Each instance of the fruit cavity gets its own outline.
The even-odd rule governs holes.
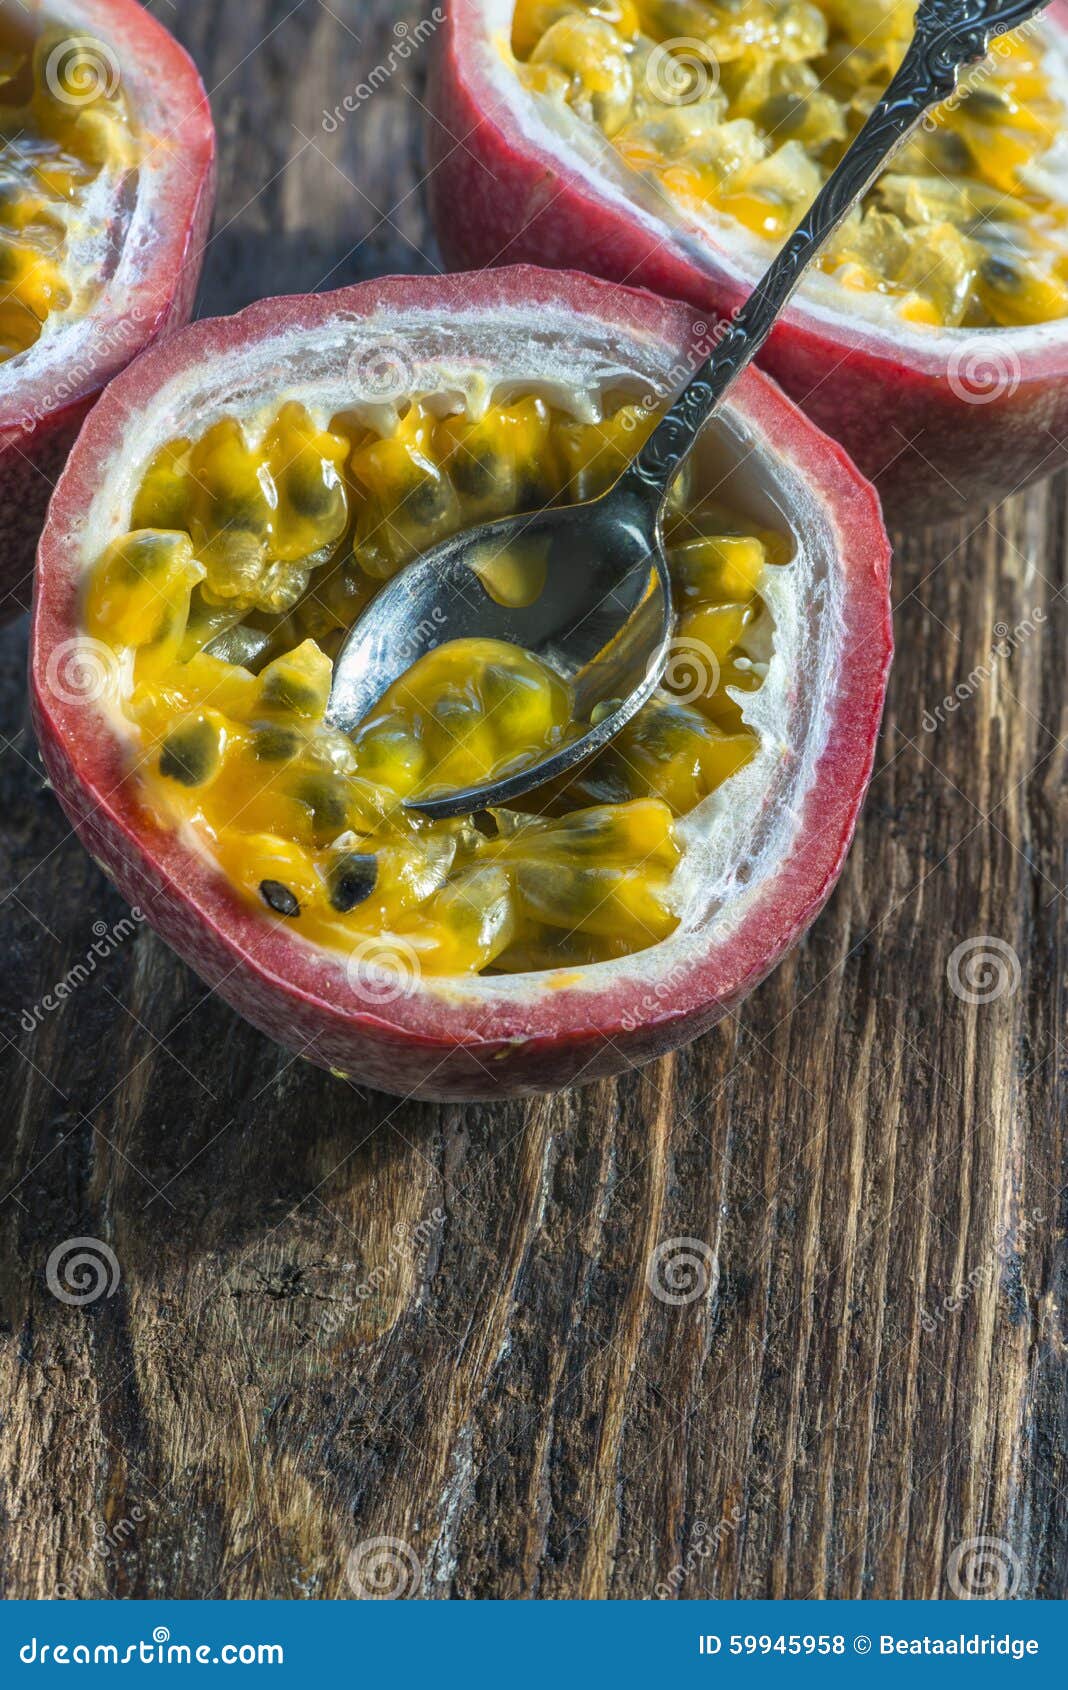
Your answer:
[[[689,216],[746,231],[757,243],[779,244],[793,229],[900,65],[912,32],[915,0],[517,0],[511,38],[517,73],[530,92],[599,131],[620,158]],[[1042,29],[1032,24],[1000,39],[990,58],[967,75],[956,95],[926,122],[827,246],[820,265],[845,291],[886,296],[905,325],[976,328],[1038,323],[1068,315],[1068,199],[1056,172],[1046,166],[1067,114],[1051,82]]]
[[[569,682],[532,655],[496,640],[456,640],[420,658],[349,737],[326,723],[333,660],[347,631],[384,581],[431,543],[477,520],[564,498],[587,497],[609,484],[656,418],[626,395],[577,395],[573,410],[534,391],[509,392],[474,414],[446,394],[417,395],[397,405],[389,424],[352,411],[321,419],[292,399],[255,418],[225,414],[199,436],[168,440],[150,460],[130,505],[130,530],[108,546],[88,578],[83,611],[84,632],[120,653],[121,708],[139,802],[162,826],[191,828],[244,900],[313,941],[350,952],[383,940],[409,948],[426,974],[518,971],[593,963],[645,949],[676,929],[671,883],[684,849],[675,823],[747,764],[760,744],[745,701],[762,686],[775,636],[762,591],[768,572],[790,563],[791,542],[677,487],[666,537],[679,626],[664,685],[607,752],[513,808],[432,823],[403,803],[512,771],[575,732]],[[498,592],[525,595],[540,588],[506,563],[491,572]]]
[[[52,28],[14,50],[0,53],[0,362],[24,352],[39,339],[50,317],[84,313],[99,286],[99,260],[91,263],[86,254],[105,232],[95,227],[94,185],[105,176],[115,180],[136,166],[137,146],[113,51],[105,44],[90,37]]]

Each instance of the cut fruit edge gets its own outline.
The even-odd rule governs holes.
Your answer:
[[[507,60],[512,0],[453,0],[433,43],[427,102],[430,167],[426,186],[445,263],[457,270],[520,262],[570,268],[578,252],[588,272],[693,304],[713,321],[730,315],[746,298],[772,250],[749,254],[729,231],[714,240],[707,226],[642,194],[641,178],[616,159],[603,138],[598,158],[575,147],[578,119],[552,127]],[[831,277],[821,277],[801,289],[761,350],[760,363],[821,428],[843,443],[862,473],[876,481],[890,521],[899,526],[942,523],[998,501],[1068,462],[1068,318],[1023,328],[902,330],[862,314],[853,295],[842,301]],[[1055,0],[1042,19],[1065,65],[1065,93],[1068,98],[1068,0]],[[824,299],[810,299],[813,284]]]
[[[319,949],[250,908],[188,839],[145,820],[128,777],[126,745],[107,711],[79,692],[78,667],[85,659],[80,600],[84,570],[123,521],[136,478],[152,450],[189,415],[249,405],[322,391],[366,347],[407,345],[411,361],[449,370],[478,366],[497,333],[512,351],[513,365],[492,362],[498,383],[514,382],[524,355],[537,357],[538,378],[565,388],[580,346],[613,378],[643,390],[670,369],[674,386],[703,352],[691,309],[579,275],[522,268],[473,275],[385,279],[328,294],[260,301],[236,317],[204,321],[153,347],[112,383],[88,419],[53,497],[39,551],[31,647],[31,696],[41,750],[57,793],[89,848],[180,954],[255,1024],[327,1066],[359,1070],[390,1090],[410,1076],[422,1088],[434,1062],[463,1047],[487,1077],[485,1090],[473,1089],[470,1071],[456,1083],[460,1095],[539,1086],[542,1071],[559,1084],[579,1076],[583,1049],[616,1048],[584,1077],[626,1066],[628,1047],[642,1060],[704,1029],[765,976],[818,913],[841,869],[871,772],[892,647],[888,544],[876,495],[839,447],[818,431],[765,375],[747,371],[725,411],[722,432],[805,534],[812,528],[812,596],[794,598],[820,636],[797,635],[797,650],[814,668],[812,697],[783,657],[779,694],[787,728],[809,711],[814,724],[805,741],[779,746],[780,791],[774,802],[767,782],[748,799],[750,880],[714,917],[696,918],[649,951],[562,974],[426,978],[387,1000],[373,1000],[343,954]],[[704,838],[727,824],[715,793],[681,827],[702,815],[687,860],[698,863]],[[554,1073],[542,1060],[566,1046],[569,1059]],[[571,336],[553,374],[554,337]],[[697,875],[694,897],[708,896],[708,882]],[[736,811],[739,776],[726,787]],[[421,1052],[409,1074],[402,1057]],[[422,355],[420,342],[446,349]]]
[[[435,78],[440,104],[430,130],[443,129],[442,149],[456,155],[472,180],[483,179],[483,194],[472,194],[470,211],[450,203],[437,223],[446,250],[480,200],[522,205],[532,223],[565,197],[568,219],[584,219],[592,247],[612,244],[603,227],[606,212],[634,224],[647,238],[650,260],[661,268],[665,283],[681,269],[703,271],[711,283],[721,285],[724,310],[746,298],[774,253],[774,246],[723,225],[713,230],[672,201],[670,216],[657,210],[654,196],[643,191],[642,180],[614,155],[605,138],[571,114],[558,131],[545,120],[540,100],[520,83],[504,50],[515,0],[452,0],[440,43]],[[1068,376],[1068,318],[1040,324],[981,331],[971,328],[924,328],[922,333],[906,333],[900,324],[867,314],[866,303],[877,314],[886,302],[844,292],[833,280],[817,271],[808,276],[776,328],[831,334],[838,345],[937,377],[943,376],[954,349],[990,332],[1005,356],[1044,357],[1043,376]],[[1043,15],[1064,65],[1065,96],[1068,100],[1068,0],[1054,0]],[[598,158],[613,168],[611,174],[594,169],[575,143],[589,129]],[[566,254],[547,254],[539,262],[566,264]],[[657,280],[635,274],[634,281],[660,291]],[[533,256],[524,249],[515,255],[523,260]],[[428,181],[433,197],[435,170]]]
[[[139,147],[136,191],[116,267],[82,315],[73,315],[24,352],[0,364],[0,453],[15,452],[41,428],[52,434],[76,423],[93,398],[145,345],[189,317],[199,276],[200,258],[213,205],[215,142],[208,98],[192,60],[164,27],[135,0],[62,0],[40,8],[39,19],[97,39],[114,58],[133,118]]]

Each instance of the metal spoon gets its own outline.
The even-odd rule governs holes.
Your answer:
[[[481,636],[508,641],[540,656],[572,683],[576,724],[589,724],[571,742],[508,776],[441,796],[407,800],[407,806],[435,818],[464,814],[513,799],[584,761],[613,739],[655,690],[667,660],[674,625],[661,522],[667,491],[700,433],[737,377],[762,346],[809,265],[927,111],[953,93],[961,69],[984,58],[993,39],[1044,9],[1049,0],[920,0],[912,42],[897,74],[799,225],[719,339],[718,345],[671,406],[613,487],[594,500],[504,518],[456,534],[407,566],[378,594],[344,642],[335,665],[328,719],[347,732],[355,729],[391,685],[424,653],[458,637]],[[535,595],[502,593],[494,583],[494,565],[506,558],[509,576],[535,581]]]

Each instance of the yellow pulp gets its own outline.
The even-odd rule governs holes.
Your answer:
[[[379,434],[348,413],[321,429],[301,404],[288,401],[255,437],[229,416],[195,440],[173,440],[154,457],[132,505],[131,530],[112,544],[91,572],[85,599],[85,632],[124,654],[122,710],[134,733],[138,798],[160,826],[190,823],[233,885],[271,920],[287,922],[309,939],[363,955],[397,953],[426,973],[509,971],[589,963],[645,949],[676,927],[667,887],[681,855],[674,822],[750,760],[758,741],[727,689],[758,689],[771,651],[771,620],[759,595],[763,573],[790,556],[782,537],[755,533],[712,506],[686,511],[678,495],[668,543],[680,624],[666,686],[598,760],[517,808],[435,823],[401,807],[401,799],[466,785],[521,764],[574,731],[570,686],[531,654],[493,640],[456,640],[421,658],[349,738],[323,720],[339,641],[384,580],[429,543],[476,519],[601,490],[652,426],[653,414],[626,402],[608,402],[602,422],[588,425],[526,393],[474,417],[418,400],[400,408],[392,433]],[[507,559],[489,571],[502,594],[537,592],[529,572]]]
[[[49,314],[84,310],[92,287],[72,260],[69,240],[78,232],[85,192],[104,169],[122,170],[132,159],[132,137],[113,52],[104,44],[84,36],[49,30],[24,50],[0,51],[0,362],[34,345]]]
[[[792,230],[899,66],[911,33],[916,0],[516,0],[512,42],[520,77],[534,93],[562,102],[606,135],[623,160],[688,212],[725,218],[778,245]],[[1005,36],[896,158],[824,253],[821,267],[846,288],[892,296],[903,322],[954,327],[1009,326],[1047,321],[1068,313],[1068,200],[1043,170],[1067,112],[1051,81],[1037,24]]]

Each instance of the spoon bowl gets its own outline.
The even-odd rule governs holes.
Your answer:
[[[351,734],[390,687],[424,654],[453,640],[471,637],[498,639],[533,653],[571,684],[576,734],[531,770],[527,766],[474,788],[406,801],[406,806],[438,819],[510,800],[588,759],[614,738],[655,689],[667,661],[674,621],[658,511],[659,499],[637,487],[617,486],[597,499],[494,521],[449,537],[399,573],[374,599],[373,613],[355,624],[340,652],[327,716],[334,725]]]

